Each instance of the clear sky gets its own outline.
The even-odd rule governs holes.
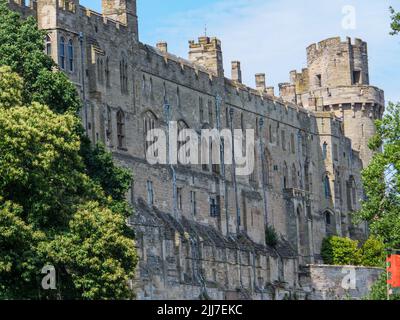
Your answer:
[[[332,36],[357,37],[367,41],[369,46],[370,74],[370,83],[385,90],[387,100],[400,101],[400,36],[394,37],[389,35],[390,17],[388,9],[390,5],[400,10],[400,0],[227,0],[138,0],[139,36],[142,42],[153,45],[160,40],[168,41],[170,52],[186,58],[188,49],[188,41],[204,34],[207,25],[207,35],[216,36],[222,40],[226,76],[230,77],[230,61],[237,60],[241,61],[244,81],[247,85],[254,87],[254,74],[262,72],[267,73],[267,84],[277,87],[278,83],[289,81],[289,71],[306,67],[306,46]],[[101,12],[101,0],[81,0],[81,4]]]

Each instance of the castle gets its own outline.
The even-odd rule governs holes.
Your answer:
[[[231,78],[227,78],[223,65],[222,43],[217,39],[204,36],[189,42],[189,58],[185,60],[169,53],[167,43],[161,42],[154,47],[140,42],[135,0],[102,0],[102,13],[97,13],[80,5],[78,0],[37,0],[25,5],[23,0],[9,0],[9,6],[23,15],[36,17],[40,28],[48,31],[45,50],[76,85],[83,101],[82,120],[87,133],[93,142],[102,142],[113,154],[116,162],[133,170],[134,176],[128,198],[137,211],[128,222],[136,232],[136,246],[141,259],[136,278],[131,284],[140,299],[254,299],[313,298],[315,291],[309,281],[312,273],[308,266],[321,264],[320,247],[324,237],[334,234],[364,239],[368,234],[367,225],[353,225],[350,214],[359,208],[363,193],[360,173],[373,157],[366,144],[375,132],[374,121],[382,116],[385,104],[383,91],[369,84],[367,44],[361,40],[331,38],[307,47],[308,66],[300,72],[290,71],[290,82],[279,85],[279,95],[275,96],[275,88],[267,86],[265,73],[255,75],[256,88],[250,88],[242,83],[240,61],[232,62]],[[256,131],[255,172],[248,176],[235,176],[234,164],[183,166],[150,165],[146,160],[146,133],[153,128],[167,128],[169,120],[177,121],[179,128],[232,128],[252,129]],[[273,244],[274,231],[280,236]]]

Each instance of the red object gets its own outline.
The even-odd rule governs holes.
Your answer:
[[[388,265],[387,270],[389,274],[388,284],[394,289],[395,288],[400,288],[400,255],[392,255],[387,258]]]

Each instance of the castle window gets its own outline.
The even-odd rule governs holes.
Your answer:
[[[107,56],[106,61],[105,70],[106,82],[106,86],[109,87],[110,87],[110,72],[109,63],[109,59]]]
[[[68,68],[70,72],[73,72],[74,68],[74,52],[73,41],[71,40],[69,40],[68,45]]]
[[[154,197],[153,182],[151,181],[147,181],[147,194],[148,204],[149,206],[153,206],[154,204]]]
[[[281,131],[281,136],[282,148],[285,152],[286,149],[286,134],[284,130]]]
[[[183,209],[183,197],[182,199],[183,193],[183,189],[181,188],[177,188],[177,206],[178,210],[182,211]]]
[[[51,56],[52,52],[52,44],[51,39],[49,35],[46,35],[45,42],[46,40],[46,54],[49,56]]]
[[[254,150],[254,167],[249,179],[250,183],[254,184],[257,183],[257,153],[255,149]]]
[[[267,149],[265,149],[264,156],[263,176],[263,182],[264,186],[266,186],[270,185],[271,179],[270,175],[271,173],[271,159]]]
[[[65,68],[65,38],[63,37],[62,36],[60,40],[60,44],[59,51],[60,51],[59,56],[59,60],[60,68],[64,70]]]
[[[331,225],[332,221],[331,220],[331,214],[328,212],[326,212],[325,215],[325,221],[327,226]]]
[[[352,175],[349,179],[349,180],[347,183],[347,194],[348,208],[350,211],[354,211],[356,209],[357,197],[357,193],[355,180],[353,176]]]
[[[327,158],[327,149],[328,145],[327,142],[324,142],[322,152],[322,156],[323,160],[326,160]]]
[[[240,117],[241,125],[241,130],[244,131],[245,127],[244,120],[244,116],[242,112]]]
[[[102,84],[103,82],[103,77],[102,62],[100,58],[98,58],[97,61],[97,78],[99,83]]]
[[[197,212],[196,194],[196,192],[192,191],[191,190],[190,195],[191,212],[193,216],[196,216]]]
[[[273,141],[273,133],[272,126],[270,123],[269,128],[269,141],[272,145]]]
[[[213,217],[218,217],[220,214],[220,209],[218,196],[216,200],[216,198],[210,197],[210,216]]]
[[[126,144],[125,138],[125,116],[123,111],[121,110],[120,109],[117,113],[117,128],[118,144],[118,148],[122,149],[125,148]]]
[[[324,189],[325,197],[326,199],[330,199],[331,198],[331,194],[330,181],[329,177],[326,175],[324,178],[324,182],[323,180],[324,185]]]
[[[108,105],[107,108],[107,122],[106,137],[109,142],[110,146],[112,146],[112,114],[111,109]]]
[[[292,167],[292,184],[293,188],[296,188],[297,186],[297,170],[295,164],[293,164]]]
[[[295,137],[294,133],[291,133],[291,150],[294,155],[296,151],[295,146]]]
[[[336,161],[340,160],[338,158],[338,146],[339,145],[335,144],[333,146],[333,156],[335,161]]]
[[[321,87],[322,85],[322,78],[321,74],[317,74],[319,75],[316,75],[316,85],[317,87]]]
[[[353,84],[358,85],[356,84],[361,84],[361,71],[354,71],[353,74]]]
[[[212,103],[209,99],[208,103],[208,107],[209,121],[210,126],[213,126],[214,125],[213,112],[213,108]]]
[[[125,58],[123,57],[120,62],[120,79],[121,93],[125,94],[128,93],[128,66]]]
[[[284,162],[283,169],[283,189],[288,189],[289,185],[288,187],[288,167],[286,163],[287,162]]]
[[[201,125],[203,122],[204,124],[204,111],[203,98],[201,97],[199,97],[199,116]]]
[[[176,94],[177,107],[181,107],[181,102],[180,91],[179,87],[177,87]]]
[[[155,138],[154,137],[150,136],[150,142],[147,141],[147,136],[149,131],[154,130],[156,125],[156,119],[155,115],[151,112],[150,111],[145,114],[143,124],[143,130],[145,145],[144,144],[145,157],[149,148],[152,143],[151,141]],[[150,150],[153,156],[158,156],[155,154],[155,150]]]

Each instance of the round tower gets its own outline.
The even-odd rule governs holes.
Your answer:
[[[349,37],[343,42],[338,36],[310,45],[307,49],[307,56],[308,66],[307,71],[309,80],[307,87],[296,93],[304,106],[313,111],[327,111],[334,112],[338,118],[343,120],[344,133],[352,142],[353,150],[358,151],[364,167],[368,165],[373,155],[372,151],[368,147],[369,140],[376,133],[375,120],[380,119],[384,111],[384,92],[378,88],[370,85],[367,43],[359,39],[355,39],[353,43]]]

